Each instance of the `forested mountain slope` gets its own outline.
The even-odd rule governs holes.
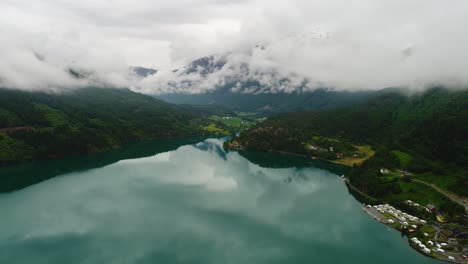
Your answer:
[[[400,188],[396,187],[397,179],[386,180],[379,176],[379,168],[403,169],[422,176],[418,178],[429,181],[459,194],[468,195],[468,136],[468,90],[452,91],[441,88],[434,88],[419,94],[408,96],[399,91],[393,90],[382,91],[364,103],[334,110],[301,112],[281,114],[271,118],[241,134],[237,141],[247,149],[287,151],[307,155],[311,155],[307,145],[314,137],[322,136],[358,145],[371,145],[377,152],[375,156],[354,169],[350,180],[362,190],[375,196],[386,197],[390,192],[400,193]]]
[[[115,148],[121,145],[146,139],[184,137],[201,133],[199,127],[210,123],[198,114],[160,100],[125,89],[110,89],[87,88],[61,93],[27,92],[0,88],[0,164],[7,164],[30,160],[76,155],[100,151]]]
[[[312,111],[280,114],[265,121],[252,129],[242,137],[245,142],[253,147],[265,148],[274,147],[276,143],[281,148],[288,146],[281,146],[283,139],[294,140],[287,144],[291,148],[307,139],[311,134],[315,133],[349,140],[356,143],[393,146],[416,152],[427,158],[464,165],[468,157],[468,101],[468,91],[453,92],[442,89],[433,89],[421,95],[406,96],[398,92],[383,92],[364,103],[349,107],[325,111]],[[275,133],[262,133],[262,130],[271,130]]]
[[[347,106],[365,101],[375,93],[371,91],[334,91],[326,88],[314,89],[308,86],[308,80],[300,77],[301,81],[293,81],[287,77],[282,76],[277,72],[265,69],[253,69],[247,64],[234,59],[228,54],[200,58],[192,62],[183,68],[173,71],[173,79],[165,85],[173,88],[154,96],[171,103],[198,105],[215,104],[239,112],[255,112],[263,114],[273,114],[294,111],[317,110],[330,109]],[[259,50],[263,47],[255,47],[255,50]]]
[[[213,91],[197,94],[176,94],[178,93],[160,95],[156,97],[175,104],[216,104],[225,107],[234,111],[249,112],[257,112],[267,114],[271,114],[296,111],[333,109],[363,102],[371,96],[373,92],[366,91],[360,92],[344,92],[329,91],[321,89],[311,92],[277,93],[263,93],[255,94],[251,93],[233,92],[229,90],[235,85],[230,86],[226,86]],[[254,86],[259,84],[249,84]]]

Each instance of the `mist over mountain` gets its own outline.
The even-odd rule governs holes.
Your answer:
[[[133,73],[142,78],[145,78],[149,76],[153,75],[157,73],[157,70],[150,68],[143,67],[139,66],[132,66],[134,67],[130,67],[130,69]]]
[[[297,92],[310,91],[320,88],[351,91],[362,90],[377,90],[389,87],[407,87],[413,91],[436,85],[458,88],[467,86],[468,78],[464,70],[468,65],[465,56],[468,43],[468,33],[459,26],[467,24],[466,1],[456,0],[449,3],[438,1],[379,1],[365,0],[354,3],[336,0],[326,1],[295,0],[291,2],[249,1],[177,1],[168,3],[160,1],[139,0],[135,3],[119,1],[112,5],[92,1],[78,2],[63,0],[34,2],[19,0],[0,3],[5,15],[0,18],[0,57],[0,86],[18,89],[59,91],[88,86],[113,87],[128,87],[147,94],[204,93],[235,82],[247,83],[253,80],[258,84],[238,87],[232,87],[233,91],[254,93]],[[216,53],[212,72],[204,67],[183,68],[191,62]],[[142,74],[147,78],[136,78],[128,69],[130,65],[159,69],[155,75]],[[92,73],[88,78],[77,79],[69,74],[68,69]]]
[[[211,92],[195,94],[189,94],[177,93],[160,95],[156,97],[165,101],[177,104],[211,104],[223,106],[235,111],[258,112],[267,114],[271,114],[281,112],[311,110],[320,110],[331,109],[363,102],[376,92],[370,91],[351,92],[345,91],[329,91],[321,89],[310,92],[296,93],[262,93],[256,94],[232,92],[228,86],[227,86]]]

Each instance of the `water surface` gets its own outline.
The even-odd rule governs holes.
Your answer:
[[[212,139],[193,145],[186,145],[175,150],[143,158],[124,160],[99,168],[68,173],[15,192],[0,194],[0,263],[214,263],[256,263],[318,263],[322,264],[341,263],[393,263],[439,263],[412,250],[400,234],[373,220],[361,211],[361,205],[348,193],[342,179],[330,171],[301,165],[281,168],[260,167],[235,152],[225,153],[221,148],[221,141]],[[284,161],[284,156],[278,156],[278,162]]]

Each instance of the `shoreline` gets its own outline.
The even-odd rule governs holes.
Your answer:
[[[268,150],[268,152],[270,152],[284,154],[290,155],[303,157],[308,158],[312,160],[318,160],[327,162],[343,166],[350,168],[352,168],[353,167],[347,164],[343,163],[342,163],[336,160],[330,160],[318,157],[313,157],[306,155],[289,152],[285,151],[273,150]]]
[[[450,253],[436,253],[434,250],[429,253],[422,252],[422,248],[417,247],[414,241],[412,241],[410,235],[404,234],[408,239],[408,245],[422,255],[434,259],[451,263],[464,264],[468,264],[468,259],[463,259],[462,252],[450,252],[451,255],[447,255]],[[376,204],[382,201],[372,197],[361,191],[350,183],[349,179],[345,178],[344,182],[348,189],[351,195],[359,202],[365,201],[365,204]],[[399,229],[390,225],[386,216],[382,214],[379,216],[371,212],[365,207],[363,207],[362,210],[377,221],[388,226],[397,231],[403,234],[403,229]],[[274,150],[266,150],[266,152],[282,154],[306,158],[311,159],[310,156],[301,154],[284,151]],[[334,161],[321,158],[316,158],[312,160],[318,160],[332,164],[342,166],[348,168],[352,168],[351,166]],[[457,257],[451,260],[447,258],[452,255]],[[360,196],[364,199],[359,199],[356,195]],[[240,149],[231,149],[237,151]]]
[[[365,161],[370,158],[375,154],[375,152],[371,150],[371,154],[365,158],[354,159],[354,161],[352,157],[353,162],[346,162],[349,161],[350,157],[344,157],[336,160],[332,160],[314,156],[311,156],[306,154],[302,154],[286,151],[272,149],[264,150],[260,150],[254,149],[257,151],[269,152],[273,153],[277,153],[289,155],[302,157],[307,158],[313,160],[318,160],[327,162],[343,166],[349,168],[353,168],[354,164],[355,165],[359,166],[360,165]],[[241,150],[248,150],[248,148],[246,148],[238,143],[234,146],[229,146],[229,145],[224,148],[227,150],[232,150],[236,151]],[[360,149],[367,147],[365,146],[354,146]]]
[[[277,150],[266,150],[266,152],[276,153],[289,155],[301,157],[307,158],[313,160],[317,160],[332,163],[338,165],[340,165],[348,168],[352,168],[352,166],[345,164],[332,160],[325,159],[318,157],[312,158],[312,157],[307,155],[290,152]]]
[[[407,241],[409,245],[412,249],[416,251],[423,256],[438,260],[447,262],[452,263],[463,264],[467,264],[468,260],[453,259],[453,260],[448,259],[444,254],[443,257],[440,253],[436,255],[432,254],[427,254],[422,251],[421,248],[417,247],[415,243],[411,240],[410,236],[406,234],[403,234],[407,237]],[[375,211],[371,206],[371,208],[364,206],[363,205],[362,210],[364,212],[375,220],[401,233],[402,233],[402,231],[394,227],[389,224],[386,216],[380,213]]]

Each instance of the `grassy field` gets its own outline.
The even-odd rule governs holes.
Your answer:
[[[375,154],[375,151],[369,146],[356,146],[357,150],[358,148],[359,153],[364,153],[366,157],[356,157],[358,158],[352,157],[346,157],[339,159],[333,161],[333,162],[344,165],[348,166],[359,165],[363,163],[363,162],[371,157]]]
[[[228,116],[224,117],[218,116],[211,116],[210,119],[214,121],[220,122],[222,123],[231,129],[239,131],[248,129],[248,128],[254,124],[254,122],[245,119],[241,117],[233,116]]]
[[[428,183],[433,184],[444,190],[449,190],[449,187],[457,183],[458,177],[456,176],[450,175],[436,175],[432,173],[425,173],[423,174],[418,174],[412,177],[414,178]]]
[[[210,119],[221,122],[231,127],[238,127],[242,126],[245,122],[244,120],[238,117],[226,117],[212,116]]]
[[[399,160],[401,166],[406,167],[412,160],[413,159],[411,155],[407,153],[397,150],[395,150],[391,152],[395,155],[396,155]]]
[[[468,195],[467,191],[463,192],[463,187],[460,187],[460,183],[464,181],[464,170],[449,169],[451,170],[447,170],[436,172],[437,170],[430,172],[415,174],[410,177],[417,180],[423,181],[429,184],[432,184],[446,191],[452,192],[462,196],[466,196]],[[397,150],[391,152],[399,159],[401,167],[404,168],[412,162],[413,158],[410,154]]]
[[[443,202],[448,199],[443,195],[432,188],[423,184],[415,182],[407,183],[409,182],[399,181],[400,186],[403,193],[395,194],[394,193],[393,198],[403,201],[407,200],[411,200],[420,204],[424,206],[428,204],[433,204],[437,206],[441,206]]]
[[[254,112],[236,112],[237,115],[241,117],[248,118],[255,118],[259,116],[259,114]]]
[[[419,232],[424,233],[426,233],[430,235],[428,236],[433,236],[436,232],[436,230],[430,225],[423,225],[419,228]]]
[[[394,171],[390,171],[388,174],[380,176],[380,178],[385,180],[388,181],[394,180],[396,177],[397,179],[401,178],[401,175],[398,173]]]
[[[211,134],[222,135],[228,135],[230,134],[229,131],[227,131],[221,128],[218,128],[215,124],[211,124],[209,125],[204,127],[201,129]]]

